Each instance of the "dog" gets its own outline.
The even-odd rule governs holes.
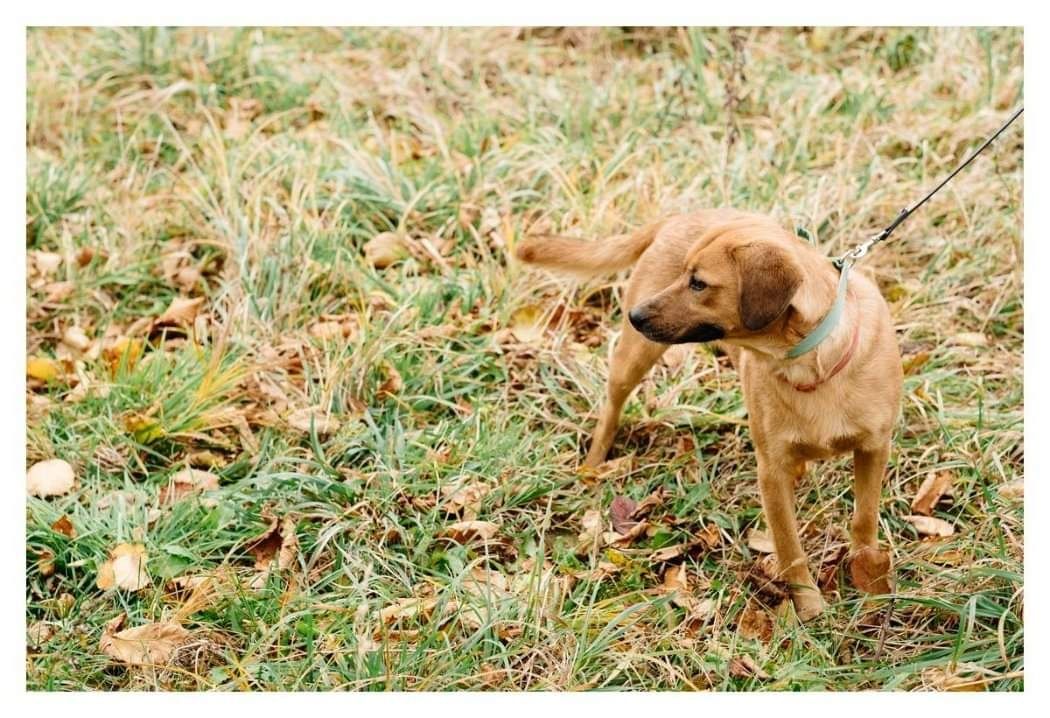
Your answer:
[[[889,593],[890,558],[877,547],[878,511],[884,473],[899,410],[903,372],[890,309],[873,282],[857,270],[848,274],[838,322],[815,348],[795,358],[787,355],[827,316],[837,298],[841,273],[827,257],[767,216],[731,209],[712,209],[665,218],[632,232],[597,242],[558,236],[534,236],[523,239],[514,251],[520,261],[555,271],[585,276],[614,272],[634,265],[624,295],[625,321],[611,357],[605,402],[584,463],[591,467],[602,463],[611,447],[625,400],[670,344],[715,342],[726,351],[739,374],[756,456],[762,508],[773,538],[780,576],[790,587],[796,613],[803,622],[819,615],[826,607],[804,554],[796,522],[794,490],[810,461],[854,453],[854,511],[851,523],[850,567],[854,585],[867,592]]]

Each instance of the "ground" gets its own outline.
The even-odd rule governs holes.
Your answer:
[[[621,322],[620,276],[576,282],[525,269],[509,255],[526,233],[555,232],[597,239],[675,211],[729,205],[769,213],[832,255],[869,236],[930,187],[1023,102],[1021,29],[605,29],[30,30],[27,39],[27,466],[57,458],[73,466],[75,485],[39,489],[26,500],[28,689],[254,690],[688,690],[1023,689],[1023,480],[1022,120],[866,261],[892,308],[905,361],[904,400],[881,506],[880,538],[895,560],[894,598],[858,594],[841,559],[851,502],[848,459],[816,464],[798,488],[800,519],[830,610],[801,626],[768,573],[753,454],[735,374],[703,346],[670,353],[630,400],[610,462],[592,474],[577,469],[603,395],[608,355]],[[922,482],[941,482],[926,510],[948,526],[906,520]]]

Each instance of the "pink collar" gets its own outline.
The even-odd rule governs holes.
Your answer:
[[[854,354],[858,344],[860,323],[858,320],[855,324],[849,347],[837,363],[826,376],[812,383],[806,384],[794,384],[781,377],[782,380],[790,384],[795,390],[802,392],[812,392],[822,384],[826,382],[842,371],[849,362]]]

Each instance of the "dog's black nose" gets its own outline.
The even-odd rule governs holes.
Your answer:
[[[629,311],[628,317],[630,322],[635,329],[642,331],[648,319],[646,314],[640,307],[636,307]]]

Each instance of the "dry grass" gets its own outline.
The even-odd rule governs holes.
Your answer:
[[[1020,30],[939,29],[757,30],[32,30],[28,36],[27,341],[31,355],[60,359],[61,377],[27,387],[29,459],[65,458],[79,473],[74,493],[27,502],[29,689],[77,689],[913,689],[1023,687],[1023,506],[998,488],[1023,476],[1022,126],[1013,129],[868,261],[891,303],[908,365],[903,412],[881,511],[881,535],[897,562],[897,597],[865,603],[833,565],[827,570],[829,613],[800,628],[771,589],[745,578],[759,560],[744,537],[762,524],[746,423],[734,375],[705,349],[671,354],[630,400],[612,464],[600,479],[582,478],[573,471],[603,392],[605,362],[622,311],[616,280],[573,286],[510,264],[508,251],[525,232],[550,230],[595,237],[689,208],[732,205],[771,213],[835,254],[893,218],[1023,100]],[[167,666],[148,668],[115,666],[98,648],[105,623],[123,611],[134,627],[178,612],[194,639]],[[850,506],[847,462],[815,469],[799,492],[806,540],[815,550],[840,545]],[[666,496],[649,517],[652,529],[628,547],[575,552],[584,517],[621,494],[638,500],[658,490]],[[953,473],[952,495],[935,512],[957,528],[951,539],[923,542],[903,519],[918,485],[931,470]],[[266,528],[263,509],[291,518],[300,544],[292,562],[255,586],[246,542]],[[143,541],[153,582],[138,593],[99,591],[95,573],[114,544]],[[156,492],[190,462],[218,473],[222,487],[210,496],[159,506]],[[655,548],[709,537],[682,558],[691,597],[668,595]],[[407,236],[406,258],[381,271],[364,259],[362,245],[384,230]],[[191,328],[150,327],[180,294],[205,299]],[[461,544],[441,534],[465,513],[496,525],[495,538]],[[215,574],[218,589],[188,601],[170,579]],[[101,353],[72,351],[59,340],[77,326]],[[315,408],[314,431],[293,428],[291,414]],[[57,268],[38,267],[39,250],[61,255]],[[120,337],[142,341],[143,356],[121,351]],[[51,527],[64,514],[73,522],[74,539]],[[423,610],[395,610],[409,596],[424,599]]]

